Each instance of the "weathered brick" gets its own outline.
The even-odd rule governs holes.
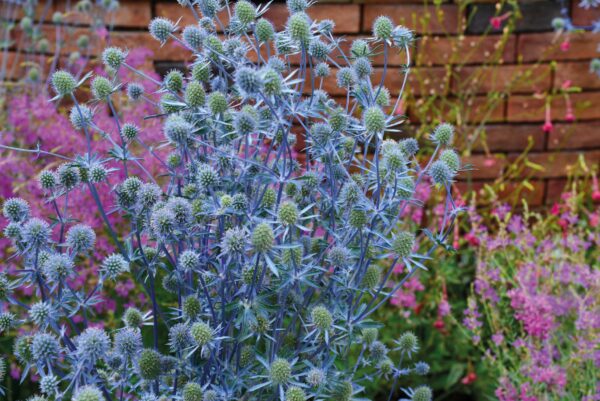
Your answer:
[[[404,25],[413,30],[419,33],[455,33],[459,32],[459,19],[458,6],[454,5],[443,5],[438,7],[419,5],[365,4],[364,8],[362,28],[363,32],[371,32],[372,26],[376,18],[382,15],[386,15],[393,19],[395,23]]]
[[[418,67],[410,70],[406,86],[406,90],[414,96],[424,96],[445,95],[448,93],[450,85],[450,77],[445,68],[441,67]],[[401,86],[402,73],[394,74],[394,76],[400,79],[396,85],[386,84],[392,93],[392,94],[397,95]]]
[[[468,130],[468,134],[473,142],[473,149],[480,152],[486,148],[493,152],[521,152],[528,148],[530,140],[533,144],[530,150],[537,151],[543,150],[545,143],[545,134],[538,124],[534,124],[506,125],[490,124],[484,126],[479,135],[476,126]]]
[[[460,174],[460,180],[475,179],[486,179],[486,180],[498,178],[502,173],[507,164],[507,160],[504,154],[495,154],[493,155],[472,155],[463,159],[463,164],[470,164],[473,168]]]
[[[326,19],[330,19],[334,21],[336,26],[334,31],[337,33],[355,33],[359,32],[360,24],[360,6],[357,4],[318,4],[308,9],[308,13],[311,18],[319,20]],[[196,20],[192,12],[183,10],[177,3],[168,2],[157,2],[155,8],[157,16],[169,18],[175,21],[181,17],[180,26],[195,24]],[[269,10],[263,15],[275,25],[276,29],[280,30],[284,28],[289,16],[289,12],[285,4],[281,3],[270,4]],[[224,25],[228,24],[228,14],[226,10],[222,10],[219,14],[219,18]]]
[[[600,40],[600,34],[596,34],[589,32],[581,32],[579,33],[572,33],[568,37],[564,35],[558,36],[554,33],[533,33],[520,35],[518,41],[518,52],[524,62],[537,62],[543,60],[578,60],[589,59],[597,56],[597,45]],[[564,51],[560,49],[560,44],[568,39],[569,45],[568,50]]]
[[[561,195],[565,192],[568,181],[566,178],[558,178],[556,179],[551,179],[547,180],[547,187],[545,201],[546,205],[550,205],[560,201],[561,199]]]
[[[477,64],[481,63],[494,64],[494,62],[503,63],[512,63],[515,59],[516,36],[512,36],[506,37],[498,35],[489,35],[487,36],[469,36],[447,37],[436,36],[432,37],[423,37],[418,43],[417,65],[423,65],[470,64]]]
[[[510,97],[508,101],[507,118],[508,122],[532,122],[537,121],[542,123],[545,119],[545,99],[532,96],[517,95]],[[569,97],[572,103],[575,116],[577,120],[591,120],[600,118],[600,108],[594,106],[600,103],[600,92],[573,93]],[[551,104],[551,117],[553,121],[564,121],[566,117],[567,106],[565,97],[561,96],[554,99]]]
[[[586,8],[579,7],[579,1],[571,1],[571,18],[573,23],[578,26],[589,26],[595,21],[600,20],[600,8],[597,7],[584,9]]]
[[[530,180],[527,182],[531,185],[532,189],[525,187],[522,182],[505,182],[501,184],[498,189],[498,194],[500,201],[521,205],[522,200],[524,200],[531,206],[539,206],[543,204],[546,183],[541,180]],[[488,195],[484,189],[486,182],[482,181],[477,181],[468,183],[463,181],[455,183],[457,189],[462,193],[469,191],[474,191],[483,197]]]
[[[111,25],[116,27],[143,28],[147,27],[151,18],[151,2],[144,0],[125,0],[119,2],[119,8],[104,15],[104,21],[107,25]],[[90,15],[76,11],[74,8],[74,2],[69,3],[65,0],[55,0],[50,3],[50,7],[46,10],[46,2],[38,2],[34,14],[35,21],[39,21],[43,18],[43,23],[50,23],[53,14],[58,11],[63,13],[63,22],[67,24],[87,25],[91,25],[93,21]],[[18,19],[22,18],[23,14],[19,12]]]
[[[570,81],[570,85],[584,89],[600,89],[600,79],[597,75],[590,72],[590,62],[586,60],[586,61],[565,62],[557,63],[556,65],[554,77],[554,88],[560,88],[565,82]]]
[[[541,166],[543,170],[527,168],[523,171],[523,176],[530,176],[538,178],[549,178],[566,177],[570,167],[578,163],[581,155],[589,164],[597,164],[600,159],[600,150],[597,151],[579,152],[563,152],[541,153],[529,153],[526,158],[531,162]],[[509,159],[512,162],[519,156],[510,154]]]
[[[547,91],[551,85],[551,70],[549,65],[535,65],[514,65],[492,66],[463,66],[455,68],[455,73],[453,77],[453,92],[456,93],[466,91],[478,93],[485,93],[493,91],[498,91],[510,93],[530,93]]]
[[[561,6],[557,1],[549,0],[529,0],[531,1],[519,3],[519,10],[520,16],[516,21],[516,32],[534,32],[548,30],[552,29],[551,23],[553,18],[561,16]],[[499,12],[497,9],[497,1],[493,4],[475,4],[468,7],[469,22],[467,30],[470,34],[478,34],[483,33],[489,29],[496,32],[501,31],[503,27],[498,30],[492,28],[490,23],[491,17],[500,16],[513,11],[514,7],[506,3]]]
[[[505,103],[504,99],[491,99],[485,96],[475,96],[464,99],[450,98],[429,100],[421,98],[410,102],[408,106],[410,119],[414,122],[430,122],[441,116],[445,121],[454,122],[458,121],[470,123],[494,123],[504,121]],[[430,104],[424,106],[425,101]]]
[[[558,150],[567,149],[575,149],[600,148],[600,121],[593,121],[595,122],[583,123],[578,123],[556,124],[553,130],[549,133],[548,142],[549,149],[554,149]]]

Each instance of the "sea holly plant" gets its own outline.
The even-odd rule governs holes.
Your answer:
[[[188,72],[172,71],[159,81],[129,65],[127,50],[110,47],[102,55],[106,73],[89,79],[92,97],[90,104],[79,103],[76,93],[88,83],[60,70],[51,77],[57,99],[71,105],[71,123],[88,142],[78,155],[61,155],[42,149],[20,150],[62,159],[58,168],[45,170],[38,179],[51,201],[65,201],[59,216],[36,217],[27,202],[14,198],[4,202],[5,231],[23,265],[16,275],[0,275],[3,330],[21,330],[13,351],[24,372],[39,377],[39,399],[84,401],[145,400],[223,401],[228,399],[297,401],[336,398],[345,401],[364,398],[364,384],[378,378],[392,382],[388,399],[428,401],[432,391],[417,377],[428,374],[428,364],[413,360],[419,348],[417,337],[407,332],[388,345],[377,338],[380,325],[371,318],[411,276],[428,265],[435,248],[445,244],[460,210],[452,199],[452,181],[461,168],[459,156],[451,149],[454,132],[452,125],[440,124],[431,135],[435,150],[430,158],[420,157],[418,141],[408,138],[398,141],[384,137],[398,131],[403,120],[384,85],[387,68],[379,79],[373,79],[372,58],[381,54],[386,61],[391,52],[402,52],[409,61],[414,33],[382,16],[375,21],[372,38],[355,40],[345,54],[343,40],[333,36],[334,22],[311,20],[305,12],[310,4],[301,0],[289,1],[290,17],[280,33],[262,16],[266,9],[242,0],[231,6],[212,0],[180,3],[199,20],[186,28],[161,17],[150,22],[150,34],[161,43],[176,42],[195,56]],[[70,286],[80,263],[94,247],[96,235],[92,229],[68,218],[68,195],[76,188],[84,188],[94,200],[116,250],[102,259],[97,284],[83,292]],[[130,308],[123,312],[123,326],[112,333],[102,328],[92,310],[105,283],[133,276],[151,300],[145,310]],[[429,183],[442,193],[444,215],[438,227],[424,227],[415,233],[401,217],[408,206],[421,206],[414,196],[415,187]],[[156,105],[156,113],[146,117],[163,121],[164,141],[152,144],[142,142],[139,130],[116,106],[115,98],[126,93],[133,100]],[[113,111],[114,130],[100,130],[93,122],[94,110],[101,106]],[[98,189],[117,176],[111,204],[102,204]],[[346,94],[334,100],[321,88],[332,78]],[[158,159],[165,171],[155,177],[143,167],[147,159]],[[18,298],[18,288],[33,288],[38,299],[27,305]],[[394,264],[406,265],[406,276],[390,284]],[[120,82],[119,69],[134,71],[139,81]],[[144,79],[155,85],[158,102],[139,85]],[[93,141],[108,141],[110,150],[101,154],[93,151]],[[391,268],[380,271],[378,260],[392,258]],[[127,224],[113,225],[109,216],[118,213]],[[430,247],[421,255],[417,242]],[[411,65],[404,68],[404,83]]]

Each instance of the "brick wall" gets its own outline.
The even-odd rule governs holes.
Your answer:
[[[405,109],[409,116],[406,132],[423,131],[429,119],[441,118],[460,122],[459,136],[471,141],[467,158],[477,168],[468,175],[475,189],[503,174],[510,174],[510,166],[529,145],[528,159],[542,168],[526,168],[517,175],[531,178],[531,189],[517,193],[536,205],[550,202],[561,192],[568,166],[576,163],[581,154],[592,166],[600,161],[600,78],[588,72],[590,59],[596,56],[600,35],[589,33],[572,34],[568,37],[569,47],[566,51],[559,46],[567,37],[557,37],[549,23],[561,11],[557,0],[528,0],[520,6],[521,17],[512,32],[490,30],[490,17],[510,11],[497,9],[494,0],[476,0],[471,6],[461,6],[459,2],[444,1],[438,8],[418,0],[366,0],[358,2],[335,0],[317,4],[311,8],[309,14],[318,19],[330,18],[336,22],[336,33],[345,35],[349,42],[368,33],[375,18],[380,15],[389,15],[398,23],[406,24],[420,35],[412,56],[417,66],[410,82],[410,95]],[[190,12],[184,10],[174,1],[122,0],[120,9],[113,15],[114,29],[110,40],[115,45],[130,48],[144,46],[154,52],[154,67],[160,71],[185,63],[190,53],[176,46],[168,45],[161,47],[144,31],[153,16],[164,16],[176,20],[183,14],[180,25],[184,26],[195,22]],[[569,95],[576,119],[574,123],[566,121],[567,99],[557,94],[549,106],[554,127],[549,133],[541,130],[546,116],[546,94],[558,92],[567,80],[582,91]],[[402,57],[391,55],[386,84],[394,95],[400,86]],[[574,22],[583,26],[600,17],[600,11],[579,9],[575,0],[571,6]],[[74,38],[87,31],[89,22],[74,14],[65,19],[71,26],[66,34]],[[284,3],[273,3],[267,15],[280,29],[288,16]],[[419,112],[420,105],[431,101],[438,102],[434,113]],[[63,49],[65,56],[76,49],[73,41],[67,41]],[[514,194],[515,184],[508,182],[504,192]],[[480,132],[485,139],[472,140],[473,132]],[[59,10],[64,9],[64,2],[52,6]],[[44,27],[52,35],[53,27],[49,25]],[[326,84],[328,88],[335,92],[335,85]],[[510,91],[505,88],[511,82]]]

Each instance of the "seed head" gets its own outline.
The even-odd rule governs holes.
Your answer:
[[[50,228],[48,224],[44,221],[40,219],[36,218],[32,218],[25,223],[22,230],[22,238],[23,242],[29,244],[33,247],[39,247],[46,244],[49,238],[50,234]]]
[[[193,126],[182,117],[178,115],[171,115],[165,123],[163,128],[165,136],[170,142],[181,146],[186,145],[189,137],[191,136],[193,130]]]
[[[175,31],[175,24],[171,21],[165,18],[158,17],[153,19],[150,23],[149,27],[149,31],[152,36],[153,37],[162,44],[166,42],[170,34]]]
[[[376,134],[381,133],[385,130],[386,126],[386,118],[384,112],[378,107],[374,106],[366,109],[363,115],[363,121],[367,134]]]
[[[215,115],[223,113],[227,110],[228,106],[227,100],[225,96],[222,92],[213,92],[209,95],[208,100],[208,106],[212,114]]]
[[[370,55],[371,51],[367,41],[366,41],[362,39],[358,39],[353,41],[350,51],[353,56],[357,58],[362,57],[367,57]]]
[[[257,94],[262,88],[264,83],[257,70],[247,67],[243,67],[236,70],[235,81],[238,86],[246,96],[250,97]]]
[[[432,391],[428,386],[420,386],[415,389],[415,390],[412,396],[411,401],[431,401],[433,396]]]
[[[305,401],[306,399],[306,394],[302,388],[296,386],[293,386],[289,387],[285,394],[285,400],[288,401]]]
[[[129,272],[129,264],[122,255],[114,253],[104,259],[101,266],[101,269],[108,279],[116,279],[117,276],[125,272]]]
[[[234,15],[241,24],[245,26],[255,21],[256,15],[256,9],[254,5],[248,1],[244,0],[239,0],[234,7]]]
[[[417,352],[419,348],[418,339],[412,332],[407,332],[402,334],[397,343],[398,347],[401,352],[409,355],[409,356],[413,353]]]
[[[423,362],[418,362],[415,364],[414,371],[415,373],[419,375],[426,375],[428,374],[430,370],[430,366],[427,363]]]
[[[390,18],[383,16],[379,16],[375,21],[373,27],[373,36],[380,40],[388,40],[391,38],[394,27],[394,25]]]
[[[50,374],[43,376],[40,380],[40,391],[44,394],[49,396],[53,396],[58,390],[60,379],[56,376]]]
[[[442,152],[440,156],[440,160],[444,162],[453,172],[457,172],[460,168],[461,162],[460,163],[460,158],[457,152],[452,149],[447,149]]]
[[[354,62],[353,67],[358,79],[363,79],[371,75],[372,71],[372,67],[371,63],[369,59],[365,57],[359,57]]]
[[[438,160],[431,165],[429,170],[429,174],[435,184],[444,185],[449,182],[452,178],[454,174],[453,170],[451,170],[449,166],[442,160]]]
[[[76,130],[80,130],[83,129],[91,124],[93,118],[93,114],[90,108],[84,105],[72,106],[69,116],[71,123]]]
[[[293,225],[297,222],[299,215],[298,209],[296,203],[289,201],[285,201],[287,202],[282,203],[278,212],[278,219],[281,224],[285,226]]]
[[[183,87],[183,74],[178,70],[172,70],[164,77],[164,84],[167,89],[172,92],[180,92]]]
[[[60,70],[55,72],[52,76],[52,84],[53,88],[57,95],[62,96],[68,95],[72,93],[75,89],[77,85],[76,81],[72,74],[64,70]]]
[[[30,215],[30,207],[27,201],[20,198],[9,198],[4,202],[3,209],[3,214],[5,218],[12,222],[18,223],[26,221]]]
[[[330,74],[330,69],[328,64],[324,62],[320,62],[315,68],[315,75],[320,78],[324,78],[329,76]]]
[[[198,346],[204,346],[212,341],[213,337],[213,332],[209,325],[203,322],[197,322],[192,325],[190,332],[193,339]]]
[[[348,88],[352,86],[356,83],[358,79],[355,72],[352,68],[348,67],[344,67],[339,69],[337,73],[337,85],[341,88]]]
[[[188,325],[185,323],[178,323],[170,327],[169,332],[169,343],[171,351],[175,353],[184,350],[192,344],[192,339]]]
[[[274,39],[275,33],[274,27],[271,22],[264,18],[260,18],[257,22],[255,28],[258,41],[262,43],[265,43]]]
[[[323,306],[317,306],[313,308],[311,314],[311,318],[314,325],[319,329],[323,331],[328,331],[331,327],[333,322],[333,318],[330,312]]]
[[[184,387],[182,393],[182,397],[183,401],[203,401],[203,391],[201,385],[197,383],[193,382],[188,382]]]
[[[415,241],[415,236],[412,232],[402,231],[397,234],[392,243],[392,248],[394,252],[398,257],[403,258],[407,257],[411,254]]]
[[[82,360],[89,361],[89,363],[94,364],[99,360],[103,359],[107,354],[111,345],[110,339],[107,334],[103,329],[91,327],[93,328],[88,328],[75,338],[75,342],[77,346],[77,353],[81,361]]]
[[[311,33],[309,20],[307,15],[303,12],[298,12],[291,15],[287,23],[287,32],[292,40],[298,42],[303,46],[308,46],[312,35]]]
[[[200,83],[196,81],[190,81],[186,87],[185,94],[185,99],[187,104],[192,107],[200,107],[205,105],[206,101],[206,95],[204,89]]]
[[[144,93],[144,88],[140,84],[134,83],[129,83],[127,87],[127,94],[130,100],[135,101],[141,98]]]
[[[104,100],[108,98],[111,94],[113,90],[113,87],[110,81],[106,78],[102,76],[98,76],[93,79],[91,85],[92,93],[96,99],[100,100]]]
[[[114,70],[118,70],[124,62],[126,57],[126,53],[119,48],[115,47],[108,47],[103,51],[102,58],[103,63]]]
[[[95,386],[91,385],[87,385],[82,387],[81,387],[76,390],[73,396],[72,401],[106,401],[100,389]]]
[[[53,363],[59,354],[60,347],[57,339],[53,335],[46,333],[41,332],[35,334],[32,341],[31,346],[31,354],[33,359],[37,361],[48,363]]]
[[[138,361],[138,365],[139,373],[142,379],[148,380],[152,380],[156,379],[160,376],[161,372],[161,355],[155,350],[146,348],[141,351]]]
[[[114,341],[115,345],[115,349],[118,354],[125,356],[129,358],[135,357],[142,347],[142,338],[140,330],[136,327],[135,328],[129,327],[125,327],[125,328],[118,330],[115,335]]]
[[[270,377],[273,384],[278,385],[282,385],[287,383],[291,378],[292,368],[290,363],[286,359],[280,358],[276,358],[272,363],[270,367]]]
[[[304,12],[308,7],[308,2],[305,0],[287,0],[286,3],[289,10],[291,14],[295,13]]]
[[[376,288],[379,284],[381,280],[381,274],[380,270],[377,266],[371,265],[366,270],[360,285],[364,288],[371,289]]]
[[[192,295],[185,298],[182,303],[182,311],[186,317],[192,320],[196,319],[200,314],[202,310],[200,301],[197,297]]]
[[[197,26],[191,25],[185,27],[182,34],[184,42],[193,50],[199,50],[202,46],[204,40],[207,34],[207,33]]]
[[[185,271],[193,271],[198,267],[200,258],[198,254],[194,251],[190,250],[186,250],[180,254],[178,263],[179,267]]]
[[[378,329],[374,328],[366,328],[362,330],[362,338],[365,343],[369,345],[374,343],[377,339],[378,335]]]
[[[133,307],[126,308],[123,318],[123,320],[126,326],[132,328],[137,328],[141,327],[144,322],[144,318],[142,313],[137,309]]]
[[[273,231],[271,227],[268,223],[259,223],[255,228],[252,234],[252,244],[254,248],[257,252],[266,252],[270,251],[273,245],[274,239],[274,235]]]
[[[74,270],[74,264],[72,260],[65,254],[56,253],[49,256],[45,262],[43,263],[45,276],[50,280],[54,282],[59,282],[69,277],[73,274]]]
[[[432,135],[432,139],[434,143],[441,145],[448,146],[452,145],[453,140],[454,136],[454,127],[450,124],[446,123],[442,123],[436,127]]]
[[[319,39],[315,37],[310,43],[308,50],[308,53],[317,60],[321,61],[325,61],[331,50],[330,46]]]

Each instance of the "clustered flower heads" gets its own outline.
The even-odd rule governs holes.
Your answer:
[[[348,55],[332,58],[340,42],[332,36],[333,21],[312,21],[306,12],[310,1],[288,0],[290,17],[280,33],[263,16],[266,8],[241,0],[230,7],[230,24],[217,34],[222,25],[216,16],[223,7],[218,0],[179,3],[198,16],[198,24],[186,28],[161,17],[150,22],[150,34],[162,44],[172,40],[188,47],[195,60],[188,71],[171,71],[156,85],[160,100],[154,118],[162,118],[164,141],[140,148],[134,146],[142,130],[114,112],[117,130],[98,139],[109,141],[111,150],[100,156],[84,149],[81,154],[65,156],[67,162],[39,176],[40,186],[51,199],[65,198],[73,189],[84,186],[95,200],[116,251],[101,258],[98,283],[88,293],[69,291],[69,280],[77,275],[79,261],[93,248],[97,238],[89,227],[76,223],[57,234],[45,220],[35,217],[25,201],[10,198],[2,208],[8,224],[5,229],[24,265],[17,278],[0,276],[0,301],[18,310],[13,290],[17,285],[35,288],[39,299],[19,321],[35,328],[16,343],[15,352],[24,370],[40,376],[40,393],[55,400],[68,395],[75,401],[111,401],[126,393],[145,401],[176,397],[188,401],[224,401],[232,399],[271,399],[298,401],[336,398],[345,401],[362,398],[364,382],[375,376],[395,379],[391,391],[419,401],[431,400],[431,390],[424,385],[397,389],[398,376],[427,374],[428,369],[409,360],[419,351],[417,337],[408,333],[396,339],[397,348],[378,340],[378,323],[372,320],[373,312],[388,301],[404,282],[424,266],[437,246],[445,244],[459,211],[451,197],[451,181],[460,169],[460,158],[450,147],[455,132],[449,124],[441,124],[431,136],[437,148],[429,164],[417,159],[419,145],[415,139],[383,139],[402,123],[383,81],[373,79],[372,57],[381,52],[410,51],[412,32],[383,16],[375,21],[372,38],[355,40]],[[132,276],[148,294],[147,310],[128,308],[121,318],[124,326],[111,333],[96,326],[89,312],[102,286]],[[141,82],[120,82],[116,71],[124,66],[146,80],[146,76],[127,63],[125,50],[111,47],[102,54],[107,74],[90,80],[94,103],[105,102],[112,108],[112,98],[123,92],[132,100],[157,105],[144,94]],[[406,207],[420,206],[413,197],[416,186],[431,181],[442,190],[445,214],[442,225],[419,236],[401,217]],[[65,72],[57,72],[51,79],[58,97],[72,95],[75,104],[70,121],[92,141],[93,109],[77,102],[78,84]],[[123,178],[113,186],[114,203],[102,205],[96,187],[118,168]],[[164,170],[159,176],[132,175],[129,166],[142,166],[146,158],[158,158]],[[349,93],[346,102],[338,103],[323,90],[323,80],[331,78]],[[405,278],[393,286],[388,281],[396,262],[407,266]],[[76,315],[84,316],[85,327],[66,331]],[[120,213],[130,224],[112,226],[110,213]],[[298,135],[305,137],[304,158],[296,158]],[[381,268],[378,261],[388,257],[394,261],[388,269]],[[429,251],[421,255],[417,243],[428,243]],[[167,328],[168,340],[162,343],[158,331]],[[338,70],[337,77],[328,77],[332,66]],[[167,148],[168,156],[152,151]],[[13,318],[6,327],[20,324]],[[152,346],[141,341],[153,337]]]

